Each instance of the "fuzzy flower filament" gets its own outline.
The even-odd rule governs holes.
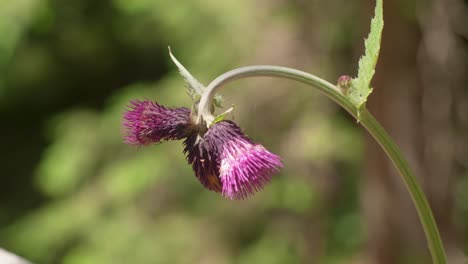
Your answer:
[[[279,168],[283,166],[278,156],[270,152],[260,144],[253,143],[247,136],[243,134],[240,128],[234,123],[230,121],[223,121],[216,124],[220,130],[226,131],[226,138],[223,142],[220,152],[221,156],[220,173],[220,177],[223,187],[222,192],[223,196],[233,199],[242,199],[262,189],[270,181],[273,174],[279,171]]]
[[[125,142],[134,145],[147,145],[153,143],[160,143],[161,141],[168,140],[181,139],[185,137],[189,134],[191,128],[190,113],[190,109],[184,107],[178,108],[170,108],[162,106],[155,102],[147,100],[143,101],[134,100],[130,102],[129,109],[124,115],[124,120],[123,124],[125,131]]]
[[[278,156],[270,152],[260,145],[253,143],[251,139],[247,137],[235,123],[231,121],[224,120],[213,124],[203,136],[193,136],[188,138],[185,142],[185,150],[188,162],[192,165],[196,176],[203,185],[209,189],[218,192],[230,199],[243,199],[262,189],[271,179],[272,175],[278,171],[282,164]]]

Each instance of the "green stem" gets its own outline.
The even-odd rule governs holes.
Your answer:
[[[223,85],[234,80],[243,78],[264,76],[286,78],[310,85],[326,95],[340,105],[360,122],[374,138],[384,150],[398,170],[405,185],[410,194],[417,211],[424,230],[434,264],[447,264],[446,256],[440,235],[428,202],[416,178],[413,174],[406,160],[397,146],[368,110],[363,107],[359,112],[359,116],[356,108],[343,94],[336,86],[322,79],[308,73],[294,69],[277,66],[261,65],[259,66],[251,66],[235,69],[225,73],[212,81],[203,94],[199,104],[197,121],[200,123],[205,123],[210,125],[213,120],[213,116],[211,110],[211,106],[214,95],[219,88]]]

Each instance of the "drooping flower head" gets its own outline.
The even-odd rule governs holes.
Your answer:
[[[189,134],[191,129],[190,114],[190,109],[184,107],[178,108],[169,108],[162,106],[155,102],[147,100],[143,101],[134,100],[130,102],[129,109],[124,115],[125,141],[126,143],[136,145],[147,145],[153,143],[159,143],[164,140],[183,139]]]
[[[273,174],[278,171],[282,164],[279,157],[265,149],[262,145],[257,144],[247,137],[235,123],[231,121],[224,120],[224,116],[232,110],[232,108],[215,118],[213,114],[215,105],[220,107],[221,98],[213,95],[214,87],[205,87],[195,79],[175,57],[170,53],[172,59],[188,84],[189,94],[194,102],[193,113],[187,108],[169,108],[162,106],[155,102],[147,100],[143,101],[131,101],[129,108],[124,114],[125,141],[130,144],[137,145],[148,145],[152,143],[159,143],[165,140],[175,140],[184,139],[184,150],[189,164],[191,164],[197,178],[207,189],[217,192],[230,199],[243,199],[262,189],[270,181]]]
[[[253,143],[251,139],[246,136],[234,122],[225,120],[218,122],[211,126],[207,132],[202,136],[196,135],[189,137],[185,142],[185,151],[187,155],[188,162],[192,164],[194,170],[197,177],[204,186],[213,191],[220,192],[224,196],[231,199],[242,199],[247,197],[262,189],[270,180],[273,174],[278,171],[282,164],[279,157],[265,149],[262,145]]]
[[[201,129],[192,122],[189,108],[168,108],[146,99],[145,101],[132,101],[128,110],[124,115],[125,139],[126,143],[137,145],[147,145],[153,143],[159,143],[164,140],[185,139],[184,143],[187,160],[192,166],[197,178],[207,189],[217,192],[230,199],[243,199],[262,189],[270,180],[272,176],[282,165],[279,157],[271,153],[261,145],[253,143],[234,122],[225,120],[217,122],[207,129]]]

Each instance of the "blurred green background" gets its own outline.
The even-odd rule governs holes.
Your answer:
[[[167,106],[190,106],[184,83],[168,56],[167,45],[171,46],[175,55],[202,83],[207,84],[219,74],[236,67],[255,64],[278,64],[308,71],[333,82],[342,74],[355,75],[374,5],[374,1],[306,0],[238,1],[192,0],[180,1],[158,0],[21,0],[0,2],[0,117],[1,123],[0,246],[37,263],[93,264],[103,263],[428,263],[428,254],[420,226],[408,196],[390,163],[376,145],[354,120],[323,96],[304,85],[283,80],[263,78],[240,81],[224,89],[225,107],[235,104],[233,119],[240,124],[248,135],[282,157],[285,167],[262,192],[245,201],[231,201],[203,188],[196,179],[182,152],[181,142],[169,142],[156,146],[136,148],[122,143],[121,117],[129,100],[149,98]],[[452,263],[467,263],[463,256],[468,250],[468,101],[467,70],[468,61],[467,0],[393,1],[384,2],[385,24],[382,51],[369,107],[397,141],[412,164],[430,199]]]

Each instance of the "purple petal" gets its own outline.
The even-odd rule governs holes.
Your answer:
[[[261,145],[252,143],[244,138],[240,137],[232,140],[223,146],[222,157],[220,168],[220,178],[223,185],[222,195],[231,199],[243,199],[263,189],[266,184],[269,183],[274,173],[278,172],[282,164],[278,156],[270,152]]]
[[[277,172],[282,165],[279,157],[265,149],[263,146],[253,143],[241,130],[233,121],[222,121],[213,125],[203,136],[195,135],[189,136],[184,143],[188,161],[192,166],[197,177],[204,186],[209,189],[217,192],[221,192],[222,195],[231,199],[242,199],[247,197],[262,189],[270,181],[273,174]]]
[[[169,108],[162,106],[155,102],[147,100],[143,101],[134,100],[130,102],[129,108],[124,114],[124,120],[123,125],[125,129],[125,142],[129,144],[138,145],[147,145],[151,143],[158,143],[164,140],[182,139],[190,134],[191,128],[190,110],[187,108]]]

